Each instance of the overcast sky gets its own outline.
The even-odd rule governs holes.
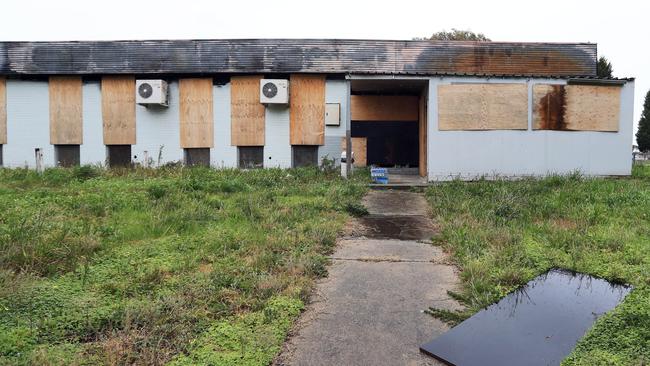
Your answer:
[[[318,2],[277,0],[262,1],[146,0],[75,1],[71,0],[2,0],[0,28],[0,40],[23,40],[27,41],[66,40],[164,39],[235,38],[350,38],[373,39],[410,39],[417,36],[427,36],[436,31],[453,28],[466,29],[483,33],[494,41],[598,42],[598,53],[611,59],[616,77],[636,77],[635,98],[635,126],[639,118],[644,96],[650,88],[650,0],[587,1],[557,0],[534,1],[431,1],[394,0],[390,1],[331,0]]]

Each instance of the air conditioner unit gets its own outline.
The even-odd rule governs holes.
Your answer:
[[[285,79],[261,79],[260,84],[260,102],[264,104],[289,104],[289,81]]]
[[[168,86],[167,81],[156,79],[154,80],[136,80],[136,103],[147,106],[148,105],[155,105],[168,106]]]

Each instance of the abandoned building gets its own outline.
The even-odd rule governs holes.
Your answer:
[[[44,42],[0,42],[0,164],[5,167],[67,166],[79,164],[140,165],[154,167],[176,162],[224,167],[291,167],[320,164],[327,158],[339,163],[342,150],[351,145],[356,164],[412,169],[429,180],[470,179],[482,176],[522,176],[579,171],[587,175],[630,175],[634,79],[596,77],[597,45],[589,43],[533,43],[296,39],[260,39],[256,40],[187,40]]]

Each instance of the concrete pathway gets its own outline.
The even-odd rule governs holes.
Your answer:
[[[385,190],[370,192],[363,200],[371,215],[350,222],[348,236],[339,240],[338,247],[333,255],[328,277],[318,283],[310,305],[300,318],[282,352],[275,361],[274,365],[439,365],[436,361],[419,352],[419,345],[446,331],[449,326],[422,312],[430,306],[455,309],[460,306],[446,294],[449,289],[457,290],[458,279],[453,267],[445,264],[446,258],[440,249],[427,242],[436,231],[428,215],[428,207],[423,195],[410,192]]]

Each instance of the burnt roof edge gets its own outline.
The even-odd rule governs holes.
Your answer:
[[[634,81],[634,78],[570,78],[566,81],[568,85],[584,85],[607,86],[621,86],[629,82]]]

